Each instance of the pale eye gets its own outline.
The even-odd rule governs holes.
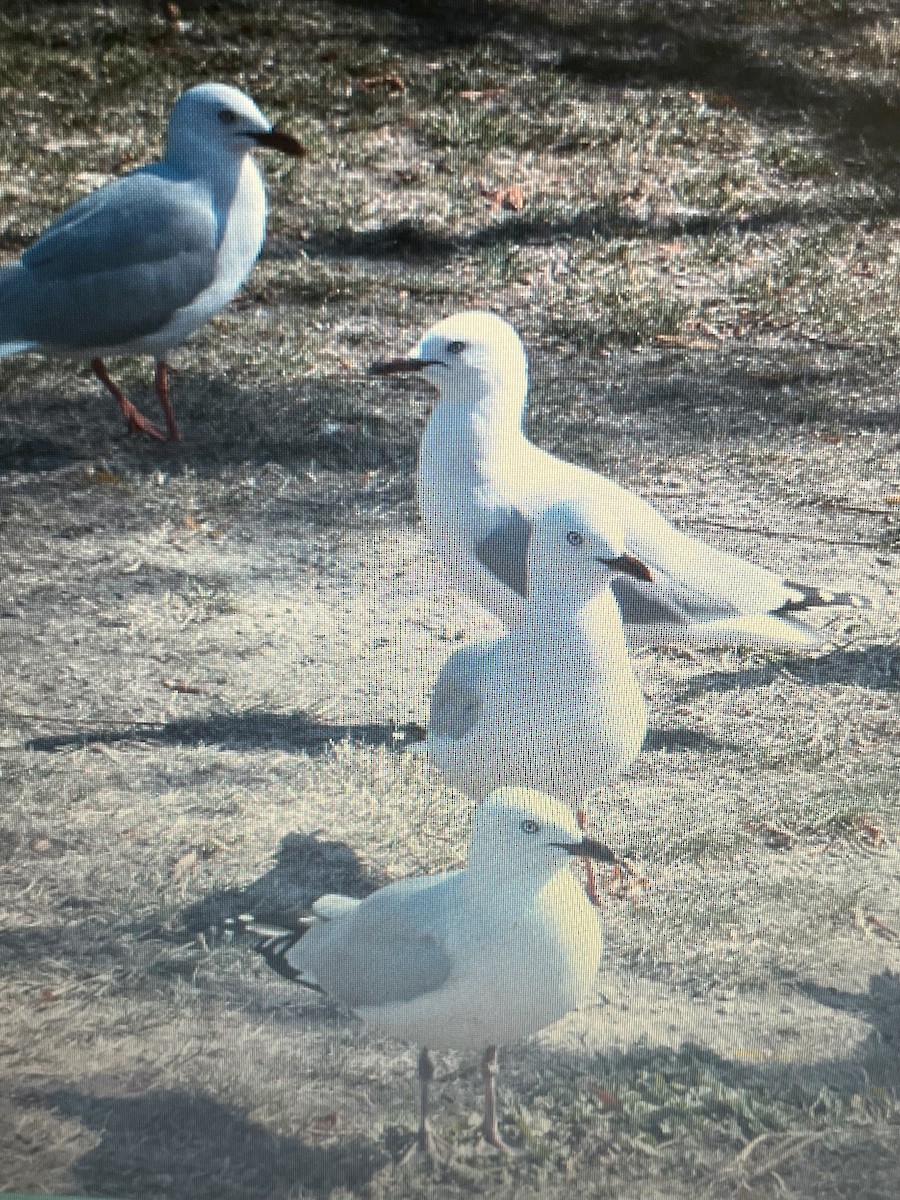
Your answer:
[[[582,547],[584,540],[583,536],[578,530],[570,530],[567,534],[567,541],[570,546],[575,547]]]
[[[237,115],[234,111],[227,109],[221,109],[218,113],[218,119],[222,124],[231,125],[237,121]]]
[[[533,819],[526,819],[521,822],[521,828],[523,832],[530,834],[534,834],[540,831],[541,826],[539,822]]]
[[[466,344],[463,340],[453,340],[448,342],[446,348],[449,353],[456,355],[460,354],[465,350]]]

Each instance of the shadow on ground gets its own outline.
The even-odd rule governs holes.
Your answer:
[[[681,700],[692,699],[710,692],[724,693],[756,687],[766,687],[784,675],[799,683],[811,685],[839,684],[872,690],[892,692],[900,690],[900,646],[888,643],[874,645],[857,650],[837,648],[808,659],[795,659],[787,667],[784,661],[774,661],[736,671],[710,671],[691,680],[677,698]]]
[[[82,729],[75,733],[48,734],[33,738],[24,744],[26,748],[38,752],[47,752],[93,744],[151,743],[181,746],[217,746],[230,749],[257,747],[302,751],[313,756],[324,753],[336,742],[345,741],[366,746],[383,746],[400,751],[419,739],[416,726],[396,726],[386,723],[335,723],[324,721],[306,712],[274,713],[263,710],[253,709],[236,713],[214,713],[204,717],[178,719],[162,724],[139,723],[120,729]]]
[[[362,898],[388,882],[384,877],[368,868],[353,849],[343,842],[321,838],[316,834],[290,833],[283,839],[277,852],[274,865],[260,878],[241,888],[231,888],[212,893],[191,904],[181,914],[182,925],[187,932],[215,936],[228,922],[250,913],[256,920],[295,930],[314,901],[324,894],[333,893]]]
[[[88,1195],[155,1196],[158,1200],[215,1197],[219,1200],[246,1200],[249,1196],[275,1200],[307,1194],[307,1189],[326,1195],[334,1189],[362,1187],[386,1159],[371,1142],[341,1141],[326,1147],[293,1135],[279,1135],[210,1097],[185,1091],[161,1090],[138,1096],[93,1096],[73,1090],[60,1090],[47,1095],[46,1103],[59,1116],[77,1120],[100,1136],[99,1143],[76,1163],[72,1173],[78,1187]]]

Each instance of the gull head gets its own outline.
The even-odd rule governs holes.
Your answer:
[[[168,129],[169,156],[189,163],[201,155],[218,154],[240,157],[256,147],[269,147],[293,156],[305,154],[303,146],[291,135],[275,129],[251,98],[232,85],[209,83],[196,86],[183,93],[173,108]]]
[[[451,315],[428,330],[407,358],[376,362],[370,369],[371,374],[382,375],[417,372],[438,388],[442,399],[477,402],[485,396],[499,394],[523,405],[527,386],[527,360],[521,341],[512,326],[495,314],[482,311],[473,311]]]
[[[477,808],[469,846],[468,868],[478,874],[485,872],[492,881],[501,876],[507,883],[516,879],[540,886],[568,863],[573,856],[587,857],[602,863],[615,864],[618,860],[612,851],[600,842],[585,838],[570,807],[536,790],[517,787],[505,787],[496,790]]]
[[[614,574],[624,574],[643,582],[653,582],[653,576],[645,564],[625,551],[625,535],[622,523],[606,506],[589,498],[560,501],[533,517],[529,544],[529,593],[533,579],[541,582],[555,592],[561,591],[574,601],[591,599],[605,588]]]

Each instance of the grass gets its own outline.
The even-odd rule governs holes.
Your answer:
[[[130,440],[85,365],[15,358],[0,363],[0,639],[9,671],[0,712],[0,949],[7,983],[0,1004],[0,1187],[143,1198],[551,1196],[881,1198],[894,1188],[898,1164],[896,736],[898,705],[896,462],[898,139],[897,21],[882,8],[826,0],[552,6],[541,0],[449,4],[182,0],[178,20],[155,4],[7,4],[0,16],[0,73],[8,118],[0,174],[0,251],[10,259],[78,195],[157,154],[173,96],[201,78],[233,79],[310,148],[300,164],[264,159],[271,209],[267,248],[243,294],[179,353],[173,394],[186,442],[164,449]],[[415,452],[431,398],[416,383],[375,384],[364,375],[370,361],[407,350],[433,319],[475,304],[499,309],[522,331],[532,363],[528,432],[545,447],[621,479],[696,534],[802,578],[871,583],[882,607],[831,624],[833,646],[801,660],[750,654],[640,656],[655,727],[639,764],[591,807],[592,820],[646,881],[603,908],[607,953],[595,1003],[529,1045],[503,1050],[503,1124],[528,1152],[512,1164],[474,1154],[477,1063],[449,1054],[439,1064],[438,1125],[458,1149],[450,1164],[397,1164],[414,1115],[414,1050],[374,1038],[272,976],[223,926],[239,910],[291,922],[321,890],[367,891],[399,876],[460,864],[469,812],[393,735],[426,715],[429,685],[448,648],[478,622],[423,569],[414,503]],[[140,406],[152,409],[146,360],[121,360],[114,369]]]

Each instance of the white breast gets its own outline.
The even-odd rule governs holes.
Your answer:
[[[215,276],[212,283],[190,304],[180,310],[161,331],[141,341],[140,351],[162,358],[171,349],[181,344],[225,306],[233,297],[248,277],[262,248],[265,236],[266,214],[266,199],[261,173],[249,153],[243,160],[239,179],[228,214],[216,261]]]

